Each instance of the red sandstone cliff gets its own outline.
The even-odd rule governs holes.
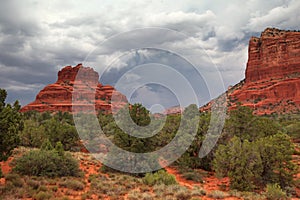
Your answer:
[[[108,85],[104,86],[98,81],[99,77],[98,73],[93,70],[94,69],[88,67],[84,67],[80,64],[74,67],[68,65],[58,72],[58,78],[56,83],[48,85],[42,90],[37,94],[35,101],[25,106],[21,110],[22,113],[27,111],[34,110],[41,112],[48,111],[54,112],[58,111],[67,112],[72,112],[72,106],[75,106],[83,111],[86,109],[91,107],[91,105],[95,105],[95,108],[97,111],[102,110],[106,112],[111,112],[112,102],[111,104],[112,93],[114,96],[113,108],[118,109],[124,106],[127,102],[126,97],[117,91],[111,86]],[[76,87],[76,96],[74,99],[74,87]],[[72,102],[72,96],[73,98],[73,105]]]
[[[227,91],[227,95],[228,109],[235,109],[237,102],[239,102],[254,109],[254,113],[259,115],[275,113],[300,112],[300,32],[279,30],[274,28],[268,28],[262,33],[260,38],[252,37],[249,42],[248,57],[245,79],[238,84],[234,86]],[[210,109],[209,108],[211,103],[199,109],[203,111]]]

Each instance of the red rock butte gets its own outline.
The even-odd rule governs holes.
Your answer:
[[[236,85],[228,89],[227,93],[227,104],[229,110],[236,108],[238,102],[245,106],[248,106],[254,109],[254,114],[260,115],[276,113],[280,114],[287,113],[299,113],[300,109],[300,32],[279,30],[274,28],[268,28],[262,33],[260,38],[252,37],[249,42],[247,67],[246,68],[245,79]],[[210,108],[211,102],[199,109],[203,111],[210,109]]]
[[[20,112],[25,112],[33,110],[41,112],[49,111],[54,112],[60,111],[65,112],[72,112],[72,106],[76,108],[76,111],[85,111],[90,109],[94,109],[97,111],[102,111],[108,113],[112,112],[112,106],[114,111],[120,109],[128,103],[127,99],[124,95],[117,91],[112,86],[106,85],[102,85],[99,81],[99,75],[92,68],[83,66],[79,63],[76,67],[66,66],[58,72],[58,80],[53,84],[48,85],[38,93],[34,102],[30,103],[22,108]],[[112,95],[113,97],[113,104],[112,101]]]

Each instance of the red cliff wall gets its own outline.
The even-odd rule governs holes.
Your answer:
[[[249,42],[248,56],[248,60],[246,69],[245,80],[229,89],[227,92],[228,104],[228,109],[235,109],[237,102],[243,103],[241,105],[252,107],[254,110],[254,114],[261,115],[265,114],[278,113],[299,112],[300,108],[300,32],[290,31],[285,31],[272,28],[268,28],[262,33],[260,38],[252,37]],[[210,107],[208,106],[199,109],[205,111]]]

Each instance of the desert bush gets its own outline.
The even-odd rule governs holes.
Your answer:
[[[83,193],[81,197],[81,200],[90,199],[91,199],[91,194],[88,192],[84,193]]]
[[[130,200],[140,200],[140,196],[141,196],[140,192],[137,191],[137,190],[133,190],[129,192],[127,198]]]
[[[181,188],[175,192],[174,197],[175,195],[176,199],[185,200],[187,200],[191,198],[192,196],[190,191],[185,188],[181,187],[183,188]]]
[[[296,181],[295,179],[293,185],[298,188],[300,188],[300,179],[297,179]]]
[[[287,196],[297,196],[296,188],[294,187],[290,187],[288,186],[284,188],[284,192],[285,191]]]
[[[95,179],[91,181],[91,189],[96,192],[99,193],[106,194],[112,189],[113,185],[112,183],[111,185],[111,181],[107,181],[103,182],[98,180],[99,179]]]
[[[167,173],[167,172],[163,170],[160,170],[154,173],[147,173],[143,179],[143,181],[146,185],[150,185],[152,186],[158,184],[170,185],[175,184],[177,183],[174,175],[171,175]]]
[[[266,199],[266,198],[263,194],[259,194],[254,192],[243,191],[245,192],[242,192],[240,193],[242,198],[245,200],[259,200]]]
[[[163,197],[164,196],[169,196],[167,195],[174,196],[175,193],[179,191],[184,191],[187,189],[183,186],[177,185],[167,185],[169,186],[165,186],[165,188],[162,192]]]
[[[222,191],[216,190],[212,191],[212,192],[208,194],[208,196],[214,199],[223,199],[229,196],[228,194]]]
[[[24,182],[18,174],[9,173],[11,174],[7,174],[5,177],[5,178],[7,182],[11,182],[13,186],[18,187],[22,187],[24,184]]]
[[[77,180],[67,180],[65,181],[60,183],[59,185],[62,187],[64,187],[75,190],[77,191],[85,189],[84,188],[84,184],[81,182]]]
[[[154,198],[154,196],[150,193],[143,193],[139,191],[135,190],[131,190],[128,194],[127,198],[130,200],[153,200]]]
[[[52,196],[52,194],[48,192],[41,191],[39,192],[35,195],[34,194],[34,199],[37,200],[47,200],[51,198]]]
[[[206,191],[202,188],[200,188],[196,186],[196,187],[193,188],[191,192],[192,196],[202,196],[206,195]]]
[[[37,189],[40,187],[40,182],[35,180],[29,179],[30,180],[26,180],[28,181],[26,182],[28,186],[32,187],[31,188],[36,190]]]
[[[153,200],[154,198],[152,194],[151,193],[143,192],[141,196],[141,200]]]
[[[43,185],[41,185],[38,189],[38,191],[43,191],[44,192],[48,191],[48,190],[47,186]]]
[[[158,194],[160,194],[164,192],[166,190],[167,186],[165,185],[154,185],[153,187],[153,191]]]
[[[281,189],[280,185],[276,183],[277,184],[268,184],[266,190],[266,196],[268,200],[280,200],[287,199],[287,196],[285,192]]]
[[[79,176],[80,174],[79,165],[77,161],[71,157],[71,155],[67,153],[62,154],[54,149],[55,150],[33,150],[26,153],[21,157],[16,160],[16,165],[13,170],[18,173],[23,175],[36,176],[58,177],[67,176]]]
[[[185,172],[187,173],[183,173],[182,176],[183,177],[188,180],[191,180],[196,182],[203,183],[202,176],[196,172]]]
[[[58,186],[52,186],[51,189],[53,192],[57,192],[58,190]]]

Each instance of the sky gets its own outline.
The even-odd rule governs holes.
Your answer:
[[[232,0],[224,1],[218,0],[206,1],[184,0],[180,1],[168,0],[152,0],[136,1],[132,0],[72,1],[65,0],[41,1],[25,0],[21,1],[11,0],[0,2],[0,88],[6,89],[8,93],[7,103],[11,103],[18,99],[23,106],[34,100],[38,92],[48,84],[56,82],[57,72],[64,66],[70,65],[74,66],[79,63],[92,67],[100,74],[100,81],[104,84],[111,84],[127,96],[130,102],[141,102],[149,108],[154,105],[159,104],[164,108],[177,105],[185,106],[191,103],[203,104],[225,91],[228,86],[236,84],[244,78],[247,59],[248,42],[251,36],[259,36],[266,27],[275,27],[281,29],[300,30],[300,0],[280,0],[264,1],[254,0],[242,1]]]

